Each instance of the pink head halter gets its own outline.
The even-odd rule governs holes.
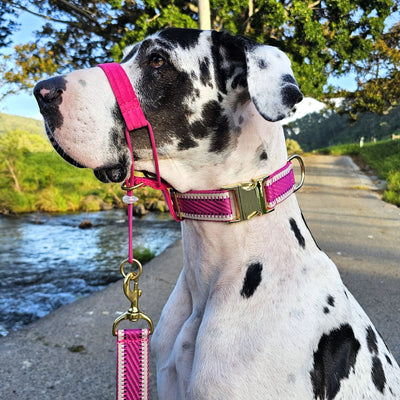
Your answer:
[[[116,63],[99,64],[98,66],[104,71],[108,79],[126,124],[125,133],[126,138],[131,157],[131,166],[130,175],[125,183],[127,191],[127,196],[132,199],[133,197],[132,191],[134,187],[143,186],[149,186],[155,189],[162,191],[171,213],[174,218],[179,221],[174,210],[169,191],[170,186],[162,182],[159,170],[159,166],[157,153],[154,136],[151,125],[146,119],[143,113],[135,92],[126,73],[120,64]],[[134,172],[134,159],[130,136],[130,131],[136,129],[147,127],[152,147],[155,169],[156,179],[135,176]],[[133,261],[132,227],[133,201],[128,201],[129,237],[129,262]]]
[[[249,210],[247,200],[242,199],[244,195],[248,198],[248,184],[245,184],[246,188],[242,190],[242,184],[225,189],[200,191],[192,191],[185,193],[176,192],[171,186],[162,182],[159,170],[158,159],[152,127],[145,117],[131,83],[122,66],[118,63],[100,64],[99,66],[106,74],[115,96],[126,124],[125,135],[132,159],[130,176],[126,181],[128,196],[132,199],[132,189],[139,186],[148,186],[162,191],[172,216],[175,220],[192,219],[207,221],[215,221],[234,222],[246,220],[252,216],[264,214],[274,209],[276,205],[284,200],[301,187],[304,179],[304,164],[298,155],[291,158],[297,158],[300,163],[302,171],[302,179],[299,185],[295,184],[292,165],[290,161],[282,168],[261,180],[252,181],[254,188]],[[129,131],[147,126],[152,147],[156,179],[134,176],[134,160]],[[129,223],[132,224],[132,203],[128,207]],[[131,246],[131,242],[129,259],[131,262]],[[171,200],[171,192],[173,196]]]

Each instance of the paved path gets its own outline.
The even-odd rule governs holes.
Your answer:
[[[314,156],[305,158],[307,171],[306,184],[298,196],[306,219],[318,243],[338,265],[346,284],[367,311],[392,350],[396,358],[400,361],[400,209],[380,201],[378,194],[370,190],[374,187],[369,179],[359,174],[355,165],[346,157]],[[111,334],[111,326],[118,312],[125,311],[129,304],[123,295],[121,282],[116,282],[102,291],[64,307],[31,325],[0,340],[0,399],[37,400],[98,400],[115,398],[115,339]],[[161,309],[173,287],[182,266],[181,241],[178,241],[157,258],[146,264],[141,286],[144,293],[140,303],[142,309],[157,322]],[[151,400],[156,400],[154,372],[151,378]]]

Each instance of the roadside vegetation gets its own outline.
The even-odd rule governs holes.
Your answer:
[[[389,140],[372,143],[367,143],[362,147],[358,144],[351,144],[337,145],[321,149],[317,152],[324,154],[339,155],[349,155],[358,158],[364,163],[373,169],[381,179],[385,179],[387,183],[387,188],[383,193],[383,200],[396,205],[400,207],[400,139],[395,140]]]
[[[54,213],[104,210],[124,206],[121,200],[124,193],[118,184],[103,184],[95,178],[91,170],[75,168],[64,161],[52,148],[45,137],[42,121],[1,114],[0,115],[0,214],[16,214],[40,211]],[[165,211],[165,205],[162,200],[162,195],[151,188],[144,188],[139,191],[140,202],[138,209],[142,215],[149,209],[161,211]]]

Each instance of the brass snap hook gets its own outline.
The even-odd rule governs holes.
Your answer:
[[[124,278],[123,287],[124,292],[127,298],[130,300],[131,304],[130,308],[126,312],[121,315],[114,321],[112,331],[113,335],[116,336],[117,327],[120,322],[127,319],[132,322],[136,322],[140,319],[146,320],[149,326],[149,331],[151,335],[153,332],[153,323],[151,319],[140,311],[138,305],[138,300],[142,293],[138,286],[139,282],[139,278],[142,273],[142,266],[139,261],[134,259],[131,264],[136,264],[138,268],[137,270],[126,273],[124,269],[125,265],[130,261],[126,259],[121,265],[120,269],[121,273]],[[130,284],[132,280],[134,282],[132,291]]]

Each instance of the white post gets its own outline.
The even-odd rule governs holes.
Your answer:
[[[210,30],[211,28],[211,24],[210,7],[209,0],[198,0],[199,16],[199,28],[203,30]]]

